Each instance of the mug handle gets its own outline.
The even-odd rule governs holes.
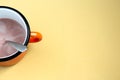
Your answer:
[[[42,37],[41,33],[37,32],[31,32],[30,34],[30,38],[29,42],[32,43],[38,42],[42,40]]]

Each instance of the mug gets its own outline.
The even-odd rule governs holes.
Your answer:
[[[0,6],[0,18],[6,18],[11,19],[17,21],[20,25],[21,23],[21,25],[25,30],[26,34],[25,39],[23,45],[28,46],[28,43],[33,43],[41,41],[42,37],[42,35],[38,32],[31,32],[29,24],[27,20],[22,13],[21,13],[17,10],[13,8],[5,6]],[[5,57],[1,57],[0,60],[0,66],[10,66],[15,64],[21,60],[24,56],[26,54],[26,50],[25,52],[16,51],[18,52],[16,52],[9,56]]]

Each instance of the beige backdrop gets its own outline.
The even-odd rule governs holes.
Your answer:
[[[40,43],[30,44],[28,54],[24,57],[25,58],[16,65],[11,67],[0,67],[0,80],[120,80],[120,0],[0,0],[0,5],[9,6],[10,6],[17,9],[23,13],[29,21],[32,31],[37,31],[42,33],[43,35],[43,39]]]

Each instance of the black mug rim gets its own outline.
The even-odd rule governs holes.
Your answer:
[[[0,6],[0,8],[4,8],[14,11],[19,14],[24,21],[27,27],[26,26],[27,30],[27,37],[25,42],[24,45],[27,46],[29,42],[30,36],[30,27],[28,22],[24,15],[20,12],[14,8],[6,6]],[[4,58],[0,58],[0,62],[2,62],[10,60],[15,58],[21,54],[23,53],[19,51],[16,52],[16,53],[10,56]]]

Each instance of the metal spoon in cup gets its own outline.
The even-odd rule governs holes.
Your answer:
[[[8,43],[10,45],[14,48],[21,52],[23,52],[27,50],[27,47],[22,44],[17,43],[12,41],[6,41],[6,43]]]

